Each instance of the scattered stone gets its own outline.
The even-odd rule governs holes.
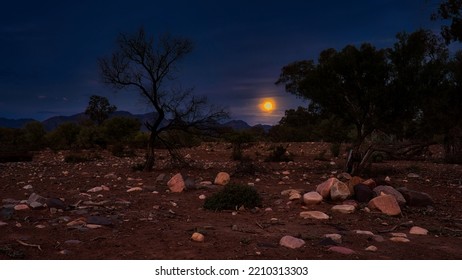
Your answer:
[[[92,224],[105,226],[109,226],[113,224],[111,220],[103,216],[91,216],[87,218],[86,221],[87,224]]]
[[[289,196],[289,200],[293,201],[294,200],[300,200],[302,197],[303,196],[299,193],[293,193]]]
[[[333,201],[342,201],[348,198],[351,194],[351,193],[348,187],[345,183],[338,181],[337,183],[331,186],[330,192],[330,196]]]
[[[177,193],[181,192],[186,188],[185,183],[181,174],[182,173],[178,173],[172,177],[167,183],[167,185],[169,188],[171,192]]]
[[[58,198],[49,198],[46,203],[49,208],[53,208],[65,210],[69,207],[68,206],[65,202]]]
[[[96,229],[104,227],[102,225],[94,224],[86,224],[85,226],[90,229]]]
[[[290,196],[295,193],[300,194],[302,194],[300,193],[304,190],[300,189],[288,189],[281,192],[282,197],[283,196]]]
[[[198,242],[204,242],[205,238],[206,237],[202,234],[197,232],[194,232],[191,237],[192,240]]]
[[[33,186],[31,185],[27,185],[23,187],[23,189],[28,190],[34,189],[33,188]]]
[[[420,175],[419,175],[415,173],[411,173],[407,174],[407,177],[410,178],[420,178]]]
[[[184,179],[185,185],[185,189],[189,190],[194,189],[196,189],[196,184],[195,180],[191,177],[187,177]]]
[[[318,185],[317,184],[316,190],[324,199],[329,198],[330,194],[330,190],[332,186],[333,185],[341,181],[335,178],[329,178],[329,179]]]
[[[200,201],[201,200],[205,200],[206,198],[207,197],[203,194],[199,196]]]
[[[230,175],[228,173],[224,172],[219,172],[216,177],[214,181],[214,184],[218,185],[222,185],[223,186],[228,184],[230,180]]]
[[[19,211],[28,210],[30,209],[28,205],[24,204],[19,204],[14,206],[14,210]]]
[[[341,254],[348,255],[355,254],[355,251],[351,249],[345,247],[337,246],[333,246],[329,248],[328,251],[333,252],[339,253]]]
[[[109,191],[110,189],[106,186],[100,186],[92,188],[88,190],[87,191],[87,192],[94,193],[104,191]]]
[[[82,241],[78,240],[67,240],[63,243],[66,245],[78,245],[82,243]]]
[[[359,230],[355,230],[354,233],[361,235],[375,236],[373,235],[375,234],[370,231],[360,230]]]
[[[131,188],[126,191],[127,193],[141,191],[144,189],[140,187],[133,187]]]
[[[401,210],[394,196],[390,195],[382,195],[372,199],[368,204],[368,207],[371,208],[380,210],[381,212],[390,216],[395,216],[401,214]]]
[[[345,214],[349,214],[354,212],[356,208],[352,205],[336,205],[331,208],[331,210],[332,212],[336,212]]]
[[[372,238],[375,242],[384,242],[385,240],[383,236],[379,235],[373,235]]]
[[[337,244],[341,244],[342,242],[342,236],[339,234],[334,233],[332,234],[325,234],[324,237],[327,238],[331,239],[333,241]]]
[[[370,201],[373,197],[373,191],[366,185],[362,184],[358,184],[354,186],[354,196],[356,200],[357,201],[361,203],[366,203]]]
[[[390,186],[386,186],[382,185],[375,188],[373,190],[376,196],[380,196],[381,193],[383,193],[394,196],[400,206],[402,206],[406,204],[406,201],[404,197],[399,191],[394,188]]]
[[[371,245],[372,246],[369,246],[364,250],[368,251],[375,252],[379,249],[375,246]]]
[[[367,186],[372,189],[373,189],[377,186],[375,181],[373,179],[369,179],[364,181],[361,183]]]
[[[15,199],[7,198],[6,199],[2,199],[2,204],[11,204],[15,205],[19,203],[19,201]]]
[[[303,201],[305,205],[313,205],[318,204],[322,202],[323,198],[318,192],[313,191],[311,192],[305,193],[303,196]]]
[[[29,207],[36,210],[37,209],[43,209],[44,207],[44,205],[38,202],[34,201],[35,202],[31,202],[29,205]]]
[[[354,186],[355,186],[363,182],[364,180],[363,178],[356,176],[352,177],[348,182],[348,187],[350,191],[351,194],[354,194]]]
[[[37,225],[36,224],[35,228],[42,229],[47,227],[44,225],[39,225],[41,224]]]
[[[296,249],[301,247],[305,245],[305,241],[301,239],[288,235],[287,235],[285,236],[284,236],[280,239],[279,244],[284,247],[286,247],[292,249]]]
[[[47,199],[35,193],[32,193],[29,197],[26,204],[31,205],[31,203],[36,202],[42,205],[47,203]]]
[[[420,207],[424,207],[433,205],[433,201],[432,197],[428,194],[427,193],[410,190],[406,188],[399,188],[398,191],[402,194],[406,201],[408,206]]]
[[[336,177],[340,180],[351,180],[352,178],[352,176],[348,173],[345,172],[341,173]]]
[[[392,237],[391,236],[390,241],[397,242],[405,243],[410,242],[410,240],[404,237]]]
[[[326,214],[322,212],[318,211],[305,211],[300,213],[300,217],[304,218],[305,219],[312,219],[325,220],[329,219],[329,216]]]
[[[103,176],[105,177],[103,178],[108,179],[117,179],[117,175],[114,173],[110,173]]]
[[[166,181],[166,175],[165,173],[161,173],[161,174],[157,176],[156,181],[157,182],[162,182]]]
[[[69,227],[72,227],[81,226],[86,224],[86,219],[82,217],[65,224]]]
[[[4,226],[8,225],[8,223],[1,221],[0,222],[0,226]]]
[[[410,229],[409,234],[418,235],[426,235],[428,234],[428,230],[424,228],[416,226],[414,226]]]
[[[395,237],[402,237],[407,238],[407,235],[404,233],[390,233],[390,236]]]

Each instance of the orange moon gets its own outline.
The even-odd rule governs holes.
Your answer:
[[[266,99],[261,103],[259,104],[260,110],[266,112],[270,113],[271,112],[275,109],[275,101],[271,99]]]

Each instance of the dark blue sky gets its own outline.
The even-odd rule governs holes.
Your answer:
[[[258,123],[275,124],[287,110],[307,103],[284,92],[283,88],[274,85],[283,66],[296,60],[315,59],[322,50],[332,47],[340,49],[349,44],[371,43],[379,47],[387,47],[393,44],[396,33],[403,31],[412,32],[419,28],[431,28],[438,32],[439,22],[430,22],[430,16],[437,6],[436,1],[417,0],[349,1],[340,0],[286,1],[239,1],[142,1],[138,0],[124,1],[24,1],[18,0],[2,3],[0,11],[0,117],[45,119],[55,115],[69,115],[84,111],[91,95],[104,95],[120,109],[142,114],[150,109],[135,93],[116,91],[101,83],[97,59],[111,54],[115,47],[115,39],[120,32],[134,32],[141,26],[154,35],[167,32],[192,39],[196,49],[182,62],[180,75],[182,86],[195,88],[195,95],[208,95],[210,103],[227,106],[233,118],[245,120],[252,124]],[[260,112],[257,107],[262,98],[274,98],[277,103],[277,110],[270,114]]]

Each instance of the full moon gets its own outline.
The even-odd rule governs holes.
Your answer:
[[[268,112],[268,113],[272,112],[275,108],[275,104],[274,100],[270,99],[265,99],[259,106],[261,111]]]
[[[264,103],[263,106],[265,110],[270,111],[273,109],[273,103],[269,101],[268,101]]]

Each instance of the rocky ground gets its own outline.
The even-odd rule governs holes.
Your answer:
[[[165,151],[159,151],[160,161],[153,172],[132,171],[132,167],[143,160],[141,150],[138,157],[117,158],[104,151],[96,152],[101,156],[90,162],[78,163],[65,163],[64,158],[69,152],[42,151],[36,154],[32,162],[0,163],[0,259],[380,259],[460,259],[462,255],[462,166],[439,163],[438,149],[427,161],[390,161],[374,164],[362,179],[341,173],[345,158],[330,158],[328,143],[289,143],[288,150],[294,154],[294,162],[272,163],[263,161],[269,151],[269,144],[257,144],[247,148],[244,153],[252,159],[252,164],[243,166],[230,160],[232,148],[227,144],[206,143],[199,147],[181,151],[191,165],[181,168],[172,167],[167,164]],[[214,180],[219,172],[229,173],[231,182],[254,186],[263,197],[263,207],[251,209],[240,208],[228,211],[211,211],[203,209],[204,200],[224,187]],[[176,173],[181,173],[186,190],[170,189],[168,183]]]

